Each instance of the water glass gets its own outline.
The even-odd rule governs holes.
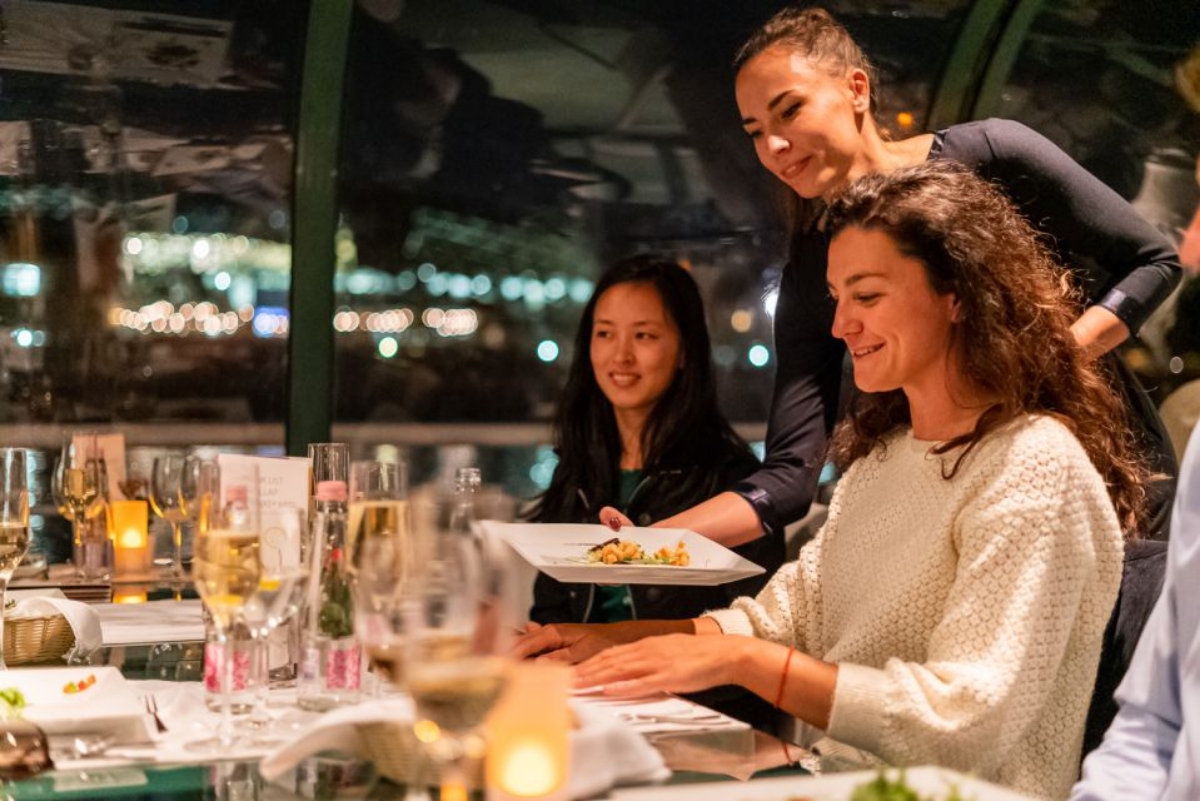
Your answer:
[[[3,611],[6,599],[7,586],[15,569],[25,556],[30,544],[28,477],[27,472],[27,450],[11,448],[0,448],[0,670],[6,669],[3,650]]]

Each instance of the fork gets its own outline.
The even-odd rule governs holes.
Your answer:
[[[145,706],[147,711],[153,718],[156,728],[159,733],[163,733],[167,732],[167,727],[158,714],[158,707],[156,699],[152,694],[145,695]]]

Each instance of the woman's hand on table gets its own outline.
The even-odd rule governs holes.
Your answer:
[[[572,664],[583,661],[593,655],[620,642],[605,635],[607,627],[601,624],[573,624],[565,623],[546,625],[530,622],[513,647],[513,656],[519,659],[534,657],[541,659],[566,662]]]
[[[721,685],[737,683],[739,661],[742,647],[750,638],[727,636],[693,636],[682,633],[647,638],[634,643],[608,648],[576,666],[574,680],[577,687],[604,687],[604,695],[637,697],[660,692],[695,692]]]
[[[527,624],[524,633],[513,646],[512,655],[519,659],[533,657],[567,662],[573,664],[583,661],[609,648],[660,635],[677,634],[692,635],[696,633],[696,621],[684,619],[680,620],[632,621],[603,624],[558,623],[543,626],[533,622]]]

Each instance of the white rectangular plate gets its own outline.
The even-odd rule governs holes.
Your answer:
[[[845,801],[855,788],[876,778],[876,771],[856,771],[818,776],[805,776],[765,779],[746,782],[723,782],[613,791],[612,801],[667,801],[671,799],[685,799],[689,801],[788,801],[801,798],[814,801]],[[924,766],[905,770],[905,782],[924,798],[941,800],[948,796],[953,788],[957,788],[961,797],[981,801],[1033,801],[1029,796],[943,768]],[[893,776],[898,774],[893,768],[888,775]]]
[[[693,531],[681,529],[626,527],[619,534],[601,525],[575,524],[508,524],[486,521],[481,525],[488,531],[504,539],[535,568],[560,581],[573,583],[714,586],[761,574],[765,569]],[[613,565],[590,564],[585,561],[588,547],[605,542],[613,537],[636,542],[648,553],[665,546],[673,548],[681,539],[685,544],[691,561],[685,566],[629,564]]]
[[[82,666],[78,667],[11,669],[0,674],[0,688],[16,687],[24,694],[27,704],[23,712],[24,718],[36,724],[49,734],[102,733],[111,734],[116,743],[146,742],[151,739],[146,723],[147,715],[140,698],[117,669],[109,666]],[[96,676],[96,683],[81,692],[65,694],[62,689],[70,682],[77,682],[91,675]]]

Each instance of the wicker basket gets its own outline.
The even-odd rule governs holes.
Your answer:
[[[65,617],[61,615],[52,616],[10,619],[4,619],[4,661],[9,666],[59,661],[75,644],[75,634]]]
[[[366,756],[373,762],[378,774],[396,783],[404,785],[424,785],[437,786],[437,770],[413,734],[411,724],[386,722],[359,724],[360,738],[366,749]],[[483,765],[481,759],[468,762],[467,789],[483,789]]]

